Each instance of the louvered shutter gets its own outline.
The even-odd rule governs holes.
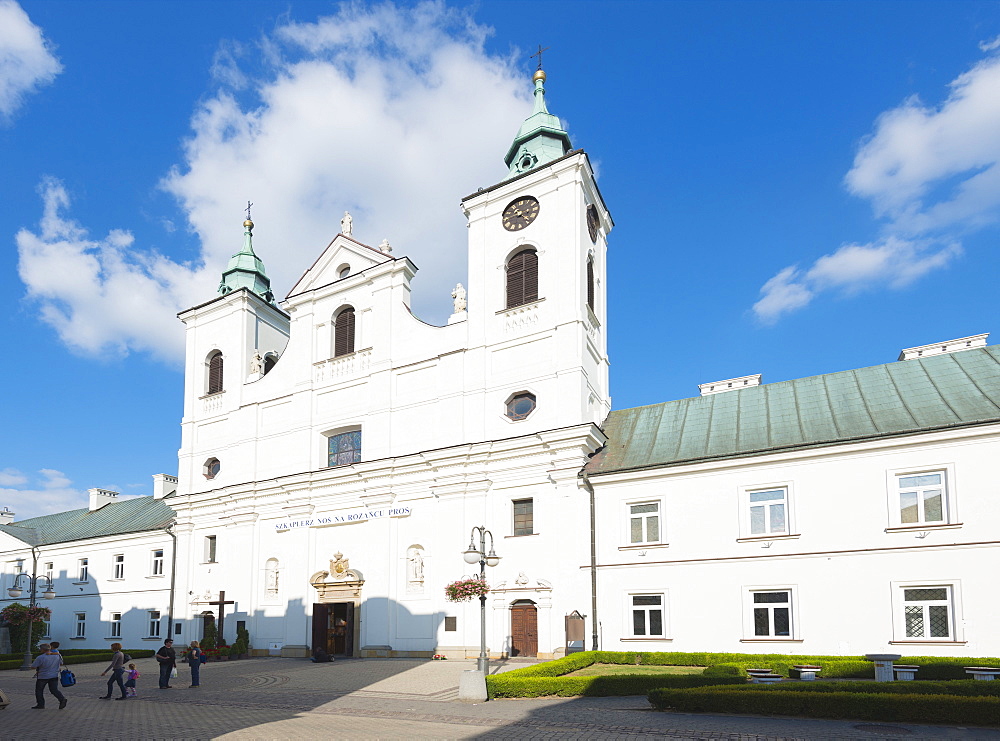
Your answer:
[[[507,308],[519,306],[537,299],[538,295],[538,271],[537,254],[532,250],[525,250],[513,256],[507,266]]]
[[[355,313],[352,307],[345,309],[337,316],[335,330],[335,357],[346,355],[354,352],[355,338]]]
[[[587,267],[587,304],[593,312],[595,306],[594,301],[595,301],[594,280],[594,269],[592,260],[588,260]]]
[[[209,365],[208,393],[211,394],[223,391],[223,357],[221,353],[217,353],[210,358]]]

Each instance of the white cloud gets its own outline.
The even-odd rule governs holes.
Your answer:
[[[963,252],[959,240],[962,233],[997,223],[1000,215],[1000,55],[1000,38],[979,45],[988,56],[951,82],[947,99],[937,107],[927,106],[914,96],[878,117],[873,133],[860,144],[852,169],[845,175],[845,185],[852,194],[870,200],[877,218],[884,220],[881,238],[866,244],[849,244],[817,259],[809,269],[785,268],[761,287],[762,298],[752,307],[755,315],[765,323],[773,323],[786,313],[805,307],[819,293],[834,289],[848,294],[878,287],[901,288],[934,271],[944,268]]]
[[[896,289],[905,287],[932,271],[944,267],[963,252],[957,243],[940,244],[933,242],[918,242],[889,237],[876,243],[844,245],[832,253],[821,257],[804,271],[794,266],[785,268],[765,283],[761,290],[762,297],[752,308],[758,319],[767,324],[773,324],[784,315],[806,306],[821,292],[834,289],[849,294],[885,286]]]
[[[51,513],[83,508],[88,506],[88,493],[73,487],[72,482],[59,471],[52,469],[41,469],[42,478],[34,482],[30,488],[0,488],[0,506],[6,506],[14,512],[16,517],[15,522]],[[5,487],[13,487],[18,484],[29,483],[24,476],[22,481],[0,482]]]
[[[25,97],[42,85],[51,83],[62,70],[62,66],[52,52],[39,27],[33,24],[23,9],[13,0],[0,0],[0,119],[9,118],[23,103]]]
[[[338,231],[344,209],[354,215],[354,236],[373,246],[388,237],[396,256],[407,255],[422,269],[414,281],[413,310],[427,320],[443,322],[450,311],[450,290],[457,281],[465,282],[467,230],[457,203],[461,197],[500,180],[506,173],[502,158],[521,121],[530,113],[530,77],[514,70],[508,60],[489,56],[482,45],[490,30],[475,24],[467,13],[429,1],[412,7],[344,5],[333,15],[311,23],[285,23],[250,52],[245,45],[223,43],[214,63],[215,78],[229,86],[203,100],[192,117],[192,136],[184,142],[184,160],[163,179],[162,187],[177,198],[203,251],[193,264],[179,264],[134,244],[128,231],[115,231],[96,241],[64,214],[70,197],[56,180],[43,183],[45,210],[39,232],[19,232],[20,272],[30,297],[39,301],[42,316],[72,349],[93,354],[141,351],[176,360],[183,350],[177,311],[213,298],[221,271],[242,242],[243,205],[253,200],[254,243],[280,300]],[[245,58],[255,60],[251,71],[238,67]]]
[[[0,471],[0,486],[12,486],[26,483],[28,479],[24,474],[17,470],[12,468],[6,468]]]

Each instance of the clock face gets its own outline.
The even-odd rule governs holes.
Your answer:
[[[534,197],[524,196],[510,203],[503,211],[502,218],[504,228],[509,231],[519,231],[530,225],[537,217],[539,213],[539,202]]]
[[[598,235],[598,231],[600,226],[600,222],[596,207],[592,204],[587,207],[586,218],[589,234],[592,242],[596,243]]]

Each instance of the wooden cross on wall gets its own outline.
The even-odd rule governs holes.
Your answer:
[[[218,607],[218,634],[220,642],[225,644],[224,631],[224,615],[225,605],[235,605],[235,601],[225,599],[225,591],[219,591],[219,600],[213,601],[203,601],[193,603],[195,604],[204,604]]]

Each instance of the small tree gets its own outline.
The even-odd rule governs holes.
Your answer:
[[[205,620],[204,635],[200,644],[201,648],[204,650],[208,650],[215,649],[217,645],[217,628],[214,620]]]
[[[248,654],[250,649],[250,638],[248,630],[245,628],[237,628],[237,637],[232,645],[230,653],[231,656],[238,656]]]
[[[44,622],[51,617],[51,608],[37,606],[30,608],[19,603],[12,603],[0,611],[0,620],[8,626],[12,649],[13,653],[23,653],[26,648],[29,622],[31,626],[31,649],[35,649],[44,632]]]

